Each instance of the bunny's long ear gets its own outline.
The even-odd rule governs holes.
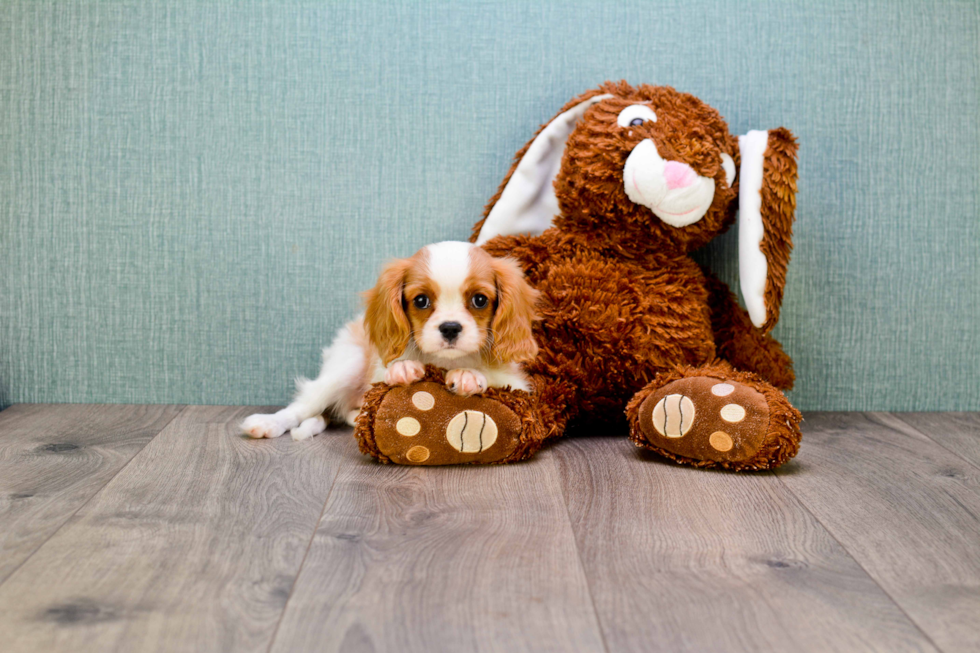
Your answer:
[[[536,136],[519,152],[515,164],[500,190],[484,220],[475,227],[480,230],[475,241],[479,246],[497,235],[527,234],[538,235],[551,226],[552,220],[559,210],[553,183],[559,171],[567,140],[588,108],[611,95],[592,92],[584,99],[580,99],[570,107],[566,108],[540,130]]]
[[[752,131],[739,138],[740,157],[739,186],[739,271],[741,291],[752,323],[764,332],[769,332],[778,321],[792,244],[792,228],[796,203],[797,179],[797,142],[788,130],[780,128],[772,131]]]

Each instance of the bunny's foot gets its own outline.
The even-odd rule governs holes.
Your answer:
[[[407,386],[391,386],[376,384],[365,397],[355,430],[361,451],[382,462],[409,465],[479,464],[513,462],[528,457],[541,446],[540,424],[532,414],[531,394],[521,391],[490,389],[480,395],[464,397],[448,390],[440,370],[429,367],[423,380]]]
[[[724,364],[700,368],[688,368],[660,376],[635,396],[627,408],[632,440],[639,446],[653,450],[680,463],[701,467],[720,467],[737,470],[764,470],[780,465],[797,454],[801,436],[799,426],[802,417],[781,392],[752,374],[735,371]]]

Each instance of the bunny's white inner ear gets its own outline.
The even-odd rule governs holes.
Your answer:
[[[726,177],[726,183],[729,188],[734,181],[736,172],[733,158],[728,154],[723,152],[720,156],[722,163],[723,170],[725,171]]]
[[[549,228],[555,215],[560,213],[553,183],[559,171],[567,139],[587,109],[598,102],[613,95],[605,94],[592,97],[576,105],[550,122],[533,141],[518,165],[498,200],[487,217],[476,242],[479,246],[495,236],[525,233],[537,235]]]
[[[740,286],[743,298],[752,323],[760,329],[766,320],[765,291],[768,267],[761,245],[764,235],[764,224],[761,212],[761,193],[764,170],[764,157],[768,142],[768,131],[753,131],[739,137],[739,143],[741,159],[740,170],[738,237]]]

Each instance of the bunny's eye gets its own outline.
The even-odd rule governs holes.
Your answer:
[[[638,126],[648,121],[655,123],[657,119],[656,115],[649,106],[641,104],[633,105],[626,108],[618,115],[617,122],[620,127]]]

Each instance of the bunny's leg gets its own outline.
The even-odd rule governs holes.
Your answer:
[[[711,365],[679,368],[662,374],[634,396],[627,408],[631,438],[638,446],[650,449],[679,463],[702,467],[721,467],[736,470],[762,470],[777,467],[797,454],[801,436],[799,427],[802,417],[780,391],[755,374],[738,371],[726,362],[719,361]]]
[[[443,371],[429,365],[422,379],[408,386],[398,387],[377,384],[367,393],[356,421],[355,436],[362,452],[384,463],[417,465],[481,464],[515,462],[532,456],[549,437],[559,434],[564,427],[564,419],[559,420],[560,412],[543,403],[554,396],[547,378],[533,377],[534,391],[530,393],[518,390],[491,388],[481,395],[461,396],[446,389]]]

